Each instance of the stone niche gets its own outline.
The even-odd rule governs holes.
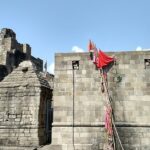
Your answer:
[[[20,64],[18,68],[14,69],[12,73],[7,76],[0,84],[0,148],[4,149],[10,147],[37,147],[44,144],[51,142],[51,124],[52,120],[51,115],[51,111],[52,89],[44,78],[40,76],[36,73],[36,69],[31,61],[25,61]],[[18,148],[13,148],[16,149]]]

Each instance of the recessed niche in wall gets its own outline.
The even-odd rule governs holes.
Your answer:
[[[73,70],[79,70],[79,61],[78,60],[74,60],[73,62],[72,60],[72,66]]]
[[[150,59],[144,59],[144,63],[145,69],[150,69]]]

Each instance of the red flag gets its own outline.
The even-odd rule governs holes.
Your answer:
[[[88,46],[88,51],[90,52],[93,48],[93,44],[90,39]]]
[[[103,52],[100,50],[98,54],[97,64],[97,68],[101,68],[106,66],[115,60],[114,59],[114,58],[111,57],[107,55]]]
[[[112,108],[110,106],[106,106],[105,115],[105,127],[108,133],[108,134],[112,136],[113,132],[112,127],[111,117],[112,113]]]

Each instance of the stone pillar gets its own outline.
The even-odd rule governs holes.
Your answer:
[[[31,48],[29,44],[23,44],[23,51],[26,55],[26,59],[29,60],[30,60],[31,56]]]

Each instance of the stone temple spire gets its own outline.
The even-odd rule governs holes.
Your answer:
[[[12,29],[4,28],[3,28],[0,33],[0,38],[6,38],[10,37],[16,39],[16,35],[14,31]]]

